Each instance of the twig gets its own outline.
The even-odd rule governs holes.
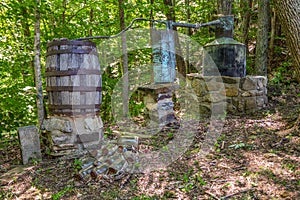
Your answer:
[[[249,192],[247,191],[251,191],[254,189],[250,188],[252,189],[248,189],[240,191],[236,193],[224,196],[220,198],[221,200],[229,198],[239,194]]]
[[[217,197],[213,194],[207,191],[204,192],[209,195],[215,199],[217,200],[221,200],[221,199]]]

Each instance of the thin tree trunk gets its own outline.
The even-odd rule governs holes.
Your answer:
[[[38,99],[36,99],[38,115],[38,126],[40,129],[41,124],[43,123],[44,117],[43,95],[42,82],[41,73],[40,54],[40,15],[39,10],[40,0],[36,0],[35,20],[35,28],[34,47],[35,56],[34,59],[35,79],[36,90],[37,98]]]
[[[217,6],[217,8],[218,14],[229,15],[232,13],[232,4],[233,0],[218,0],[217,3],[218,8]]]
[[[219,15],[231,15],[232,13],[232,1],[234,0],[218,0],[217,3],[217,10]],[[224,37],[233,37],[233,30],[225,30],[222,28],[216,27],[215,37],[217,38]]]
[[[129,104],[128,90],[129,86],[128,75],[128,59],[127,50],[126,33],[125,33],[121,35],[122,43],[122,57],[123,75],[123,89],[122,93],[123,111],[123,118],[126,119],[128,118],[129,114],[129,108],[128,104]],[[125,24],[123,4],[123,0],[118,0],[119,4],[119,8],[120,26],[121,30],[123,30],[126,28]]]
[[[190,45],[188,40],[187,43],[188,41],[186,48],[186,57],[185,62],[186,72],[187,74],[190,73],[189,59],[190,53]],[[187,9],[187,22],[190,23],[190,14],[191,16],[190,9],[190,0],[185,0],[185,5]],[[186,30],[186,34],[189,36],[193,35],[192,34],[192,32],[191,28],[187,28]]]
[[[91,25],[94,20],[94,11],[92,7],[90,10],[90,21]],[[93,27],[92,25],[89,31],[89,36],[92,36],[93,35],[93,31],[92,27]]]
[[[295,72],[294,76],[296,80],[300,83],[300,13],[300,1],[298,0],[274,0],[274,3],[277,15],[281,23],[281,25],[285,34],[287,39],[288,45],[290,51],[295,64]]]
[[[257,74],[258,75],[265,76],[267,75],[268,55],[268,36],[270,24],[270,0],[259,0],[258,3],[258,27],[256,41],[256,49],[255,70]]]
[[[243,13],[242,30],[242,43],[246,45],[247,51],[248,54],[249,52],[248,46],[249,38],[249,34],[248,36],[249,30],[249,29],[251,17],[252,0],[242,0],[242,4],[243,10],[247,10]]]
[[[269,46],[269,59],[268,72],[271,72],[271,65],[273,60],[274,54],[274,44],[275,38],[276,22],[276,13],[274,8],[272,8],[272,11],[271,26],[270,43]]]

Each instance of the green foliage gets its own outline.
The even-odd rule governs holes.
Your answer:
[[[285,84],[289,85],[291,80],[286,77],[286,73],[287,75],[290,67],[291,67],[292,63],[289,59],[288,61],[282,63],[282,66],[277,68],[272,79],[271,77],[271,83],[276,84]]]
[[[52,200],[58,200],[62,198],[66,193],[72,191],[73,189],[73,187],[65,187],[64,189],[52,195]]]
[[[2,0],[0,8],[0,98],[0,133],[14,131],[21,126],[36,124],[37,120],[36,111],[36,103],[33,62],[34,51],[34,30],[36,1],[12,0]],[[71,39],[94,35],[114,35],[120,31],[118,5],[117,0],[105,1],[96,0],[92,1],[81,0],[75,1],[51,0],[43,0],[38,7],[40,13],[41,61],[44,75],[47,42],[55,38],[67,38]],[[143,0],[139,1],[124,1],[125,21],[127,26],[133,18],[141,17],[149,18],[151,12],[154,19],[166,20],[166,13],[174,9],[176,21],[195,23],[201,23],[214,20],[214,15],[217,14],[216,1],[191,1],[187,6],[185,1],[175,1],[174,7],[166,6],[162,0],[154,1],[152,5],[150,1]],[[123,75],[121,63],[120,44],[119,39],[114,40],[94,40],[99,46],[98,50],[100,54],[101,66],[103,72],[102,81],[103,91],[102,95],[101,116],[105,122],[112,122],[111,96],[114,86]],[[233,13],[235,17],[235,33],[238,41],[241,37],[242,33],[240,28],[245,11],[251,9],[251,24],[248,35],[250,45],[255,44],[257,25],[257,12],[251,8],[243,7],[239,1],[233,1]],[[143,49],[129,50],[128,54],[129,70],[136,70],[151,62],[152,49],[148,47]],[[214,28],[205,27],[198,30],[193,30],[191,38],[203,45],[214,40]],[[274,74],[273,83],[279,83],[286,82],[285,75],[291,65],[291,61],[286,61]],[[129,105],[131,116],[137,116],[143,113],[144,105],[136,102],[136,96],[132,96]],[[250,52],[247,62],[247,73],[253,73],[253,53]],[[139,22],[133,28],[149,28],[149,22]],[[275,45],[275,55],[282,53],[283,49]],[[180,33],[187,34],[187,28],[177,28]],[[285,38],[281,36],[276,36],[276,40],[285,42]],[[190,15],[187,20],[188,10]]]
[[[246,146],[244,143],[237,143],[239,144],[234,144],[227,147],[237,149],[242,148]]]
[[[0,187],[0,199],[13,199],[15,195],[13,193],[10,188],[9,190],[8,188],[8,191],[2,190]]]
[[[73,168],[77,171],[78,171],[82,168],[81,167],[83,164],[81,160],[75,159],[73,164]]]
[[[104,121],[112,121],[113,119],[113,117],[111,111],[111,97],[114,87],[118,81],[118,78],[116,77],[111,77],[111,75],[104,73],[102,76],[102,97],[101,112],[101,116]]]

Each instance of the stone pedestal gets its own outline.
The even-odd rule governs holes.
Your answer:
[[[101,143],[103,136],[103,123],[100,117],[91,115],[92,116],[78,116],[74,117],[60,116],[52,116],[48,119],[44,120],[43,127],[47,132],[49,136],[50,143],[50,147],[53,154],[57,154],[58,155],[63,154],[67,154],[69,151],[76,150],[90,149],[99,148],[99,144]]]
[[[204,76],[200,74],[187,74],[188,81],[197,96],[199,103],[199,110],[200,114],[210,115],[211,113],[212,106],[216,106],[219,104],[226,104],[226,112],[232,114],[250,113],[262,109],[266,107],[268,102],[267,95],[267,77],[259,76],[234,77],[222,76]]]
[[[179,88],[179,85],[174,83],[168,83],[164,84],[154,84],[146,85],[142,87],[139,87],[139,90],[142,91],[143,95],[143,100],[145,105],[147,109],[147,114],[149,118],[148,123],[149,121],[150,126],[163,126],[177,122],[177,120],[174,113],[174,104],[172,99],[174,91]]]

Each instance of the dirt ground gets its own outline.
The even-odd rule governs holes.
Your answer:
[[[185,153],[172,164],[161,170],[154,171],[148,174],[126,174],[122,179],[114,181],[99,177],[97,180],[90,179],[86,181],[78,180],[75,176],[77,172],[76,162],[74,158],[67,159],[44,157],[42,161],[37,161],[31,166],[22,166],[19,147],[16,139],[12,141],[11,138],[4,138],[0,144],[0,176],[9,172],[13,173],[4,179],[0,179],[0,199],[97,199],[269,199],[300,199],[300,143],[299,126],[293,126],[296,122],[300,108],[300,92],[296,84],[292,83],[288,86],[269,86],[269,107],[264,110],[250,115],[236,116],[227,116],[222,133],[214,146],[214,150],[205,156],[199,154],[201,142],[205,134],[205,125],[200,123],[193,143]]]

